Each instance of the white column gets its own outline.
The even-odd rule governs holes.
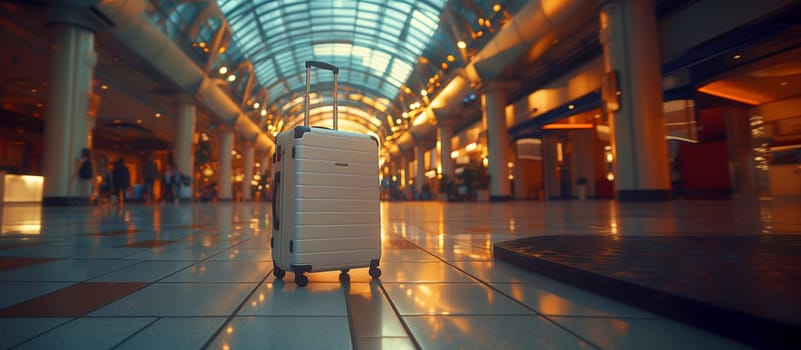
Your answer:
[[[417,166],[415,180],[414,188],[418,198],[414,199],[418,199],[422,198],[423,186],[425,182],[425,162],[424,155],[426,150],[422,142],[418,142],[415,146]]]
[[[91,92],[91,84],[96,57],[94,49],[94,33],[85,27],[59,21],[48,24],[53,36],[53,41],[47,102],[47,116],[44,137],[42,169],[45,180],[43,190],[43,205],[67,205],[71,203],[70,198],[77,196],[74,188],[76,183],[69,180],[74,172],[81,149],[90,147],[89,134],[89,100]]]
[[[194,181],[194,149],[193,151],[196,116],[195,100],[189,96],[181,96],[176,99],[175,105],[176,109],[176,124],[174,148],[174,160],[179,171],[182,175],[190,177]],[[176,195],[180,196],[180,192]]]
[[[409,182],[410,178],[409,169],[409,165],[410,163],[409,158],[406,153],[402,153],[400,165],[402,170],[401,169],[402,182],[404,193],[409,194]]]
[[[603,48],[605,72],[617,72],[617,77],[620,106],[619,110],[608,112],[611,128],[612,147],[615,157],[614,168],[617,199],[631,201],[660,200],[670,200],[670,187],[669,166],[663,106],[659,51],[659,40],[653,0],[610,0],[601,5],[600,20],[601,26],[599,35]]]
[[[218,180],[218,199],[222,201],[230,201],[232,198],[232,156],[234,136],[233,131],[230,127],[220,128],[219,134],[220,138],[220,164]]]
[[[542,149],[543,174],[544,190],[543,196],[547,199],[563,197],[558,177],[559,162],[558,157],[558,147],[559,139],[554,135],[544,135],[541,145]]]
[[[482,104],[482,118],[487,131],[488,155],[490,182],[490,200],[506,200],[511,198],[510,182],[508,178],[508,154],[509,140],[505,114],[508,85],[501,83],[490,83],[484,89],[481,100]]]
[[[244,148],[244,178],[242,182],[242,200],[251,200],[251,183],[253,179],[254,170],[254,166],[255,152],[253,144],[251,142],[247,142]]]
[[[453,179],[453,165],[451,157],[451,152],[452,126],[452,122],[448,121],[440,121],[438,130],[438,139],[440,143],[440,158],[441,170],[444,177],[446,176],[451,182]]]

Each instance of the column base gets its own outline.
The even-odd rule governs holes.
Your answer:
[[[672,192],[668,188],[663,190],[623,190],[617,191],[617,199],[620,201],[640,202],[653,201],[667,201],[671,200],[672,196]]]

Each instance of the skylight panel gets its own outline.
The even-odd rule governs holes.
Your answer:
[[[274,14],[279,10],[280,5],[278,1],[264,1],[253,6],[257,15],[262,16],[267,13]]]
[[[393,59],[390,71],[390,76],[395,79],[400,81],[407,79],[413,67],[405,61],[397,59]]]
[[[238,6],[242,5],[247,1],[245,0],[230,0],[226,1],[222,1],[220,5],[221,10],[225,13],[231,12],[231,11],[235,10]]]

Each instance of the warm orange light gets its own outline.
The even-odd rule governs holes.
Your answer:
[[[771,97],[748,87],[720,80],[706,85],[698,89],[698,91],[708,94],[752,105],[759,105],[773,100]]]
[[[594,124],[586,123],[580,123],[576,124],[548,124],[543,126],[542,128],[543,130],[548,129],[552,130],[557,129],[590,129],[594,128]]]
[[[447,61],[450,62],[454,62],[455,60],[455,56],[450,54],[446,56]]]

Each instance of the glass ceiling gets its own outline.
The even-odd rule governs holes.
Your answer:
[[[266,131],[276,134],[302,122],[306,60],[326,61],[339,66],[339,113],[342,129],[387,136],[408,126],[413,105],[424,107],[445,85],[450,74],[468,63],[472,53],[478,52],[528,0],[218,0],[214,2],[191,0],[150,0],[152,5],[145,10],[149,19],[176,43],[213,77],[224,79],[229,83],[233,99],[241,101],[243,111]],[[314,71],[312,79],[311,118],[323,125],[330,124],[332,76],[328,71]],[[456,48],[457,41],[466,42],[466,49]]]
[[[259,82],[268,92],[267,105],[276,105],[285,119],[291,119],[302,114],[302,94],[305,89],[305,60],[314,60],[332,63],[340,68],[339,81],[340,104],[355,106],[374,115],[368,119],[368,124],[381,125],[379,113],[386,112],[402,86],[409,78],[421,54],[439,25],[439,17],[447,0],[313,0],[218,0],[219,6],[233,30],[233,39],[238,50],[227,55],[239,54],[252,62]],[[333,76],[327,71],[315,71],[312,75],[313,93],[312,100],[321,103],[331,94]],[[332,104],[329,97],[325,104]]]

